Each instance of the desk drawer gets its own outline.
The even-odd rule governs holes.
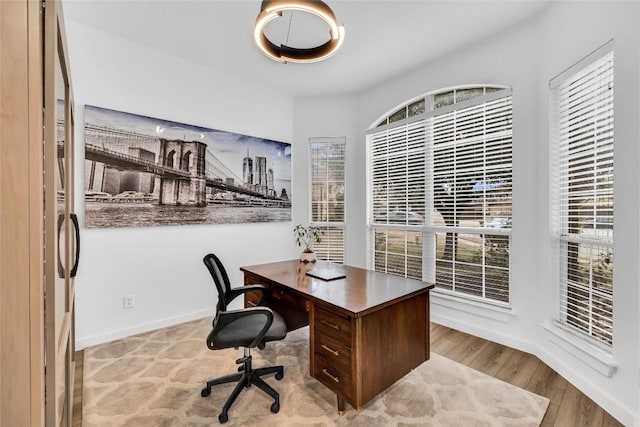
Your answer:
[[[254,284],[260,284],[266,288],[262,305],[267,306],[282,316],[286,324],[288,331],[294,330],[309,324],[309,318],[307,310],[307,303],[305,299],[293,293],[286,292],[286,289],[273,284],[261,278],[245,272],[245,285]],[[259,290],[254,292],[249,292],[245,294],[245,307],[251,307],[256,306],[262,297],[262,293]]]
[[[352,379],[351,375],[339,369],[333,364],[317,352],[314,355],[314,377],[334,392],[343,396],[348,400],[352,400]]]
[[[321,332],[316,331],[314,335],[314,346],[313,346],[315,353],[319,355],[333,366],[347,373],[351,373],[351,351],[350,347],[345,345],[339,341]]]
[[[350,348],[351,346],[351,319],[332,312],[318,306],[314,304],[314,334],[323,334],[336,340],[343,345]]]
[[[259,303],[263,297],[263,292],[261,291],[253,291],[245,293],[245,307],[253,307],[258,306]]]
[[[269,295],[269,287],[261,280],[257,277],[250,275],[245,274],[244,283],[246,285],[260,284],[266,288],[265,292],[259,291],[254,291],[248,292],[244,294],[244,307],[253,307],[258,306],[262,299],[264,303],[263,296]]]
[[[285,291],[275,286],[269,286],[270,291],[267,295],[267,301],[266,305],[281,315],[285,321],[288,331],[294,330],[309,324],[309,318],[306,306],[306,300],[294,294]]]

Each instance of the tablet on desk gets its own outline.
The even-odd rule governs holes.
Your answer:
[[[345,271],[341,267],[333,265],[317,265],[312,269],[306,272],[306,275],[327,281],[339,279],[346,277]]]

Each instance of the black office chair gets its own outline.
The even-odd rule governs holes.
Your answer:
[[[206,397],[211,393],[211,387],[218,384],[233,382],[238,382],[225,404],[218,418],[221,424],[228,421],[228,411],[244,387],[249,387],[254,384],[273,398],[274,402],[271,406],[271,412],[276,413],[280,410],[279,394],[260,377],[274,372],[277,381],[283,378],[283,365],[253,369],[250,348],[257,347],[263,348],[266,342],[285,339],[287,332],[285,322],[279,314],[266,307],[261,306],[228,311],[228,305],[233,299],[249,291],[266,291],[262,285],[250,285],[231,289],[227,273],[218,257],[213,254],[209,254],[204,257],[203,261],[212,276],[218,291],[218,298],[217,311],[212,324],[212,329],[207,338],[207,345],[211,350],[244,347],[244,356],[235,362],[240,365],[237,373],[209,380],[201,391],[201,396]]]

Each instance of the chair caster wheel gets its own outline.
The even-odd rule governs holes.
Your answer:
[[[281,380],[283,378],[283,374],[281,373],[276,373],[275,375],[275,379],[277,380]]]
[[[206,387],[201,390],[201,395],[202,397],[206,397],[210,395],[211,391],[211,389]]]
[[[272,413],[278,413],[280,408],[280,407],[279,403],[273,403],[270,409]]]
[[[225,413],[221,413],[218,418],[220,423],[222,424],[227,422],[228,420],[228,415]]]

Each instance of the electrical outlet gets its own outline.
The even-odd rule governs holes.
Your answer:
[[[134,295],[127,295],[123,296],[123,309],[129,309],[134,307]]]

